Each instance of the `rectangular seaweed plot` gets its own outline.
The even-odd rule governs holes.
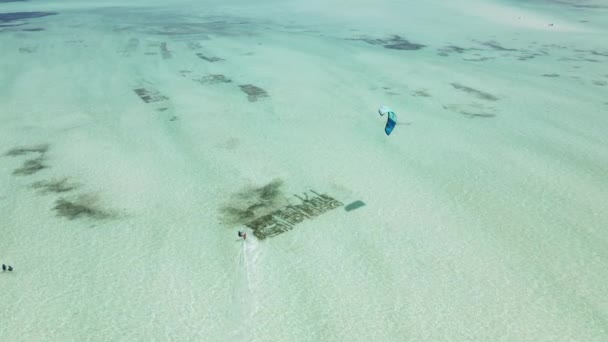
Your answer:
[[[135,88],[134,91],[143,101],[147,103],[163,101],[168,100],[168,97],[165,96],[161,94],[157,91],[153,89],[139,88]]]
[[[221,74],[209,74],[209,75],[193,80],[197,81],[202,84],[213,84],[230,83],[233,81],[232,80]]]
[[[297,196],[301,201],[301,204],[285,206],[269,214],[256,219],[246,224],[247,227],[253,230],[253,234],[260,240],[276,236],[291,230],[299,223],[307,219],[312,219],[319,215],[343,205],[342,203],[329,196],[311,191],[315,196],[310,198],[306,193],[304,198]]]
[[[240,89],[245,93],[248,95],[248,100],[251,102],[255,102],[260,98],[268,97],[268,93],[263,89],[259,87],[249,84],[245,84],[247,85],[239,85]]]
[[[172,57],[172,55],[170,51],[168,49],[167,44],[166,42],[162,42],[160,46],[160,51],[163,58],[164,59],[168,59]]]

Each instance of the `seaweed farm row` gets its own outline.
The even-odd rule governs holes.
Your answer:
[[[310,197],[306,192],[304,197],[296,196],[302,202],[299,204],[285,206],[269,214],[263,216],[247,223],[246,226],[254,231],[252,232],[258,239],[263,240],[267,238],[276,236],[291,230],[299,223],[307,219],[312,219],[320,215],[343,205],[344,204],[327,195],[318,193],[311,190],[314,196]]]

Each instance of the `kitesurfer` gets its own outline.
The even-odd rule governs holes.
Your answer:
[[[6,265],[4,264],[2,264],[2,271],[6,271]]]
[[[243,232],[239,231],[238,232],[238,237],[242,237]]]

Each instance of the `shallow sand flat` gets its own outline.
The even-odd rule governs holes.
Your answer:
[[[608,207],[606,90],[608,53],[602,40],[608,28],[605,8],[576,7],[569,3],[461,2],[457,5],[355,1],[347,10],[339,2],[181,3],[167,6],[161,2],[99,3],[29,1],[0,3],[0,12],[50,11],[58,14],[10,22],[25,25],[0,27],[0,69],[0,262],[14,265],[15,272],[1,274],[0,340],[185,340],[234,341],[559,340],[604,341],[607,336],[606,272]],[[359,199],[366,205],[348,212],[343,206],[295,225],[292,230],[272,238],[237,240],[236,231],[244,228],[247,206],[257,215],[294,203],[310,189],[328,195],[346,205]],[[389,138],[383,132],[384,119],[375,112],[382,103],[395,109],[400,123]],[[512,17],[521,14],[528,20],[523,24]]]

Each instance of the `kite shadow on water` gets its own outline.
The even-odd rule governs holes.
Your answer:
[[[365,206],[365,204],[364,202],[360,200],[357,200],[345,206],[344,209],[347,212],[349,212]]]

